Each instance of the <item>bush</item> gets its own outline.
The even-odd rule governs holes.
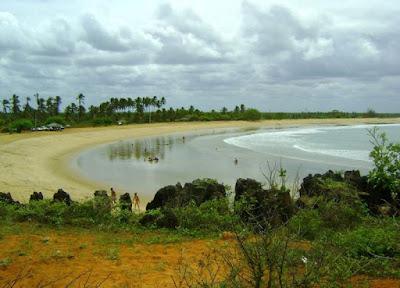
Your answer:
[[[243,120],[254,121],[260,120],[262,118],[262,114],[256,109],[247,109],[247,110],[243,112],[242,117]]]
[[[27,119],[20,119],[13,121],[9,126],[9,132],[17,132],[19,133],[24,130],[31,130],[29,129],[33,128],[33,124],[31,120]]]
[[[371,142],[374,146],[370,154],[375,166],[370,172],[368,176],[368,181],[376,190],[381,191],[388,190],[392,194],[394,199],[399,199],[400,195],[400,143],[389,143],[385,133],[379,133],[376,127],[369,132],[372,139]]]
[[[346,255],[354,258],[358,258],[367,257],[365,258],[387,257],[392,258],[400,256],[400,231],[391,225],[384,225],[380,227],[372,227],[368,226],[360,227],[354,230],[338,234],[334,238],[334,245],[342,249]]]
[[[184,207],[175,209],[175,212],[177,216],[180,227],[186,229],[202,230],[212,232],[220,232],[225,230],[229,230],[233,222],[235,216],[231,212],[229,207],[228,198],[223,198],[221,199],[216,199],[204,202],[198,207],[193,201],[188,205]]]
[[[103,117],[99,118],[96,118],[92,120],[92,125],[95,126],[105,126],[112,125],[114,123],[112,119],[107,117]]]
[[[323,201],[318,203],[318,208],[314,209],[310,208],[299,211],[289,222],[288,226],[291,232],[296,234],[303,238],[310,240],[318,239],[327,233],[331,234],[335,232],[353,228],[360,224],[367,215],[367,209],[360,203],[357,205],[341,202],[329,201]]]
[[[47,119],[45,123],[46,125],[51,123],[55,123],[65,126],[66,122],[64,118],[61,116],[52,116],[48,118]]]

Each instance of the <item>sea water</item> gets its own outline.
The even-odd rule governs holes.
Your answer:
[[[265,183],[272,169],[281,167],[287,171],[288,183],[294,183],[310,173],[323,173],[329,169],[339,171],[357,169],[366,174],[374,165],[368,155],[372,149],[371,138],[368,131],[376,125],[358,125],[356,126],[313,126],[276,129],[266,128],[247,131],[235,129],[212,130],[138,139],[126,140],[99,146],[82,152],[73,160],[72,165],[82,176],[97,182],[100,189],[108,189],[113,186],[124,192],[137,192],[146,201],[150,200],[159,188],[166,185],[189,182],[197,178],[213,178],[233,188],[237,178],[254,178]],[[380,132],[385,132],[391,142],[400,142],[400,125],[396,124],[378,125]],[[158,157],[158,161],[148,161]]]

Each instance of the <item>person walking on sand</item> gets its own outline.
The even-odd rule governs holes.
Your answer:
[[[114,191],[113,187],[111,187],[111,200],[113,205],[117,204],[116,203],[116,199],[117,200],[115,189]]]
[[[140,200],[137,194],[138,193],[134,193],[133,200],[134,209],[137,209],[140,213]]]

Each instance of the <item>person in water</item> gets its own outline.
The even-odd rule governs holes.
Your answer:
[[[234,164],[237,165],[238,165],[238,159],[236,157],[234,160]]]
[[[137,194],[138,193],[134,193],[133,200],[134,209],[137,209],[140,213],[140,200]]]
[[[111,190],[111,200],[114,205],[116,204],[116,193],[114,189],[113,188],[112,186],[110,190]]]

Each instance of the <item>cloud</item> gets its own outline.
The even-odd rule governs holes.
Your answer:
[[[215,5],[209,0],[189,4],[173,0],[126,4],[118,3],[111,5],[102,0],[93,5],[88,2],[73,1],[39,5],[33,1],[27,0],[18,4],[12,2],[0,4],[0,95],[30,95],[38,91],[44,95],[62,95],[65,103],[73,100],[78,92],[88,95],[87,104],[96,104],[108,97],[155,95],[166,96],[170,105],[179,106],[195,105],[204,108],[232,107],[238,103],[274,111],[328,110],[337,109],[364,111],[370,106],[379,111],[396,111],[400,105],[398,94],[400,86],[400,21],[397,16],[400,9],[398,2],[388,0],[387,5],[354,1],[348,6],[330,1],[309,2],[303,7],[291,1],[222,1]],[[40,9],[41,18],[32,17],[33,9]]]

